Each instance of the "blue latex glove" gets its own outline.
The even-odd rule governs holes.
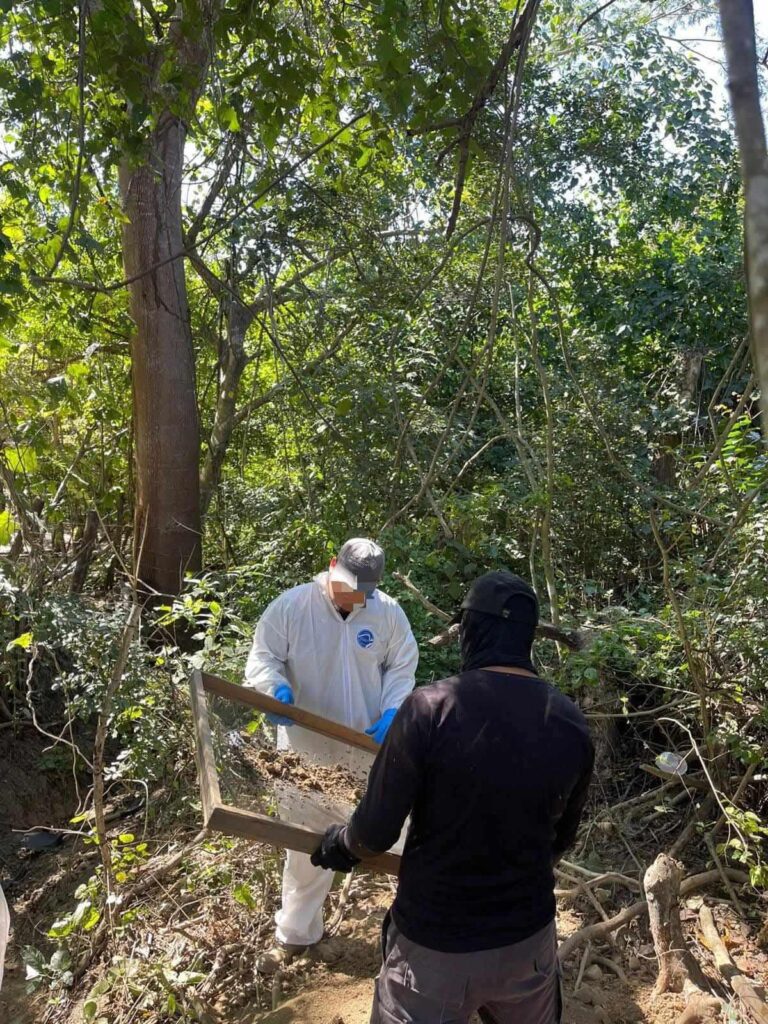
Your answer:
[[[276,689],[273,695],[275,699],[285,704],[294,705],[294,697],[290,686],[286,684],[281,684]],[[294,724],[293,720],[284,716],[268,713],[266,715],[267,721],[274,725],[290,726]]]
[[[391,708],[384,711],[379,719],[369,728],[365,730],[365,733],[373,738],[376,743],[382,744],[392,722],[397,712],[397,708]]]

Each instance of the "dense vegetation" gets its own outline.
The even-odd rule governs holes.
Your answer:
[[[87,787],[165,788],[180,819],[194,815],[195,790],[184,680],[191,666],[204,664],[237,680],[259,610],[277,593],[318,571],[347,535],[376,535],[388,552],[387,590],[403,601],[421,645],[420,683],[454,668],[455,650],[424,644],[442,626],[395,571],[441,608],[453,611],[471,577],[502,566],[533,579],[550,622],[585,638],[580,650],[542,641],[537,656],[550,677],[597,715],[624,717],[620,756],[640,761],[670,749],[705,765],[716,796],[693,810],[703,834],[725,813],[720,855],[767,885],[765,790],[748,783],[767,761],[768,473],[748,341],[738,153],[721,99],[687,47],[669,40],[701,7],[621,0],[598,17],[579,0],[495,4],[185,1],[181,6],[111,0],[75,7],[61,0],[2,3],[0,85],[0,710],[6,739],[27,743],[31,714],[56,740],[39,772],[75,772],[88,781],[72,824],[104,848]],[[102,868],[78,906],[50,935],[78,955],[105,912]],[[118,891],[149,855],[131,840],[111,852]],[[55,984],[74,967],[48,950],[35,968]],[[135,636],[130,606],[154,590]],[[608,773],[600,782],[606,803],[622,798]],[[678,819],[664,822],[666,842],[682,827]]]

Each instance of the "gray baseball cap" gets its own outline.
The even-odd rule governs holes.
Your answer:
[[[360,591],[370,596],[380,582],[384,571],[385,557],[382,548],[374,542],[365,538],[351,538],[344,543],[337,555],[336,564],[330,571],[330,578],[346,584],[353,589]]]

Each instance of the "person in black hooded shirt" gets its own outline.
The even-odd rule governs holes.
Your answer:
[[[348,871],[362,858],[391,848],[410,814],[396,897],[384,923],[382,968],[376,982],[371,1024],[466,1024],[475,1012],[488,1024],[557,1024],[561,1011],[556,955],[554,865],[574,840],[593,771],[594,750],[586,720],[574,703],[537,675],[530,654],[539,611],[535,593],[523,579],[508,572],[491,572],[474,581],[460,609],[461,673],[414,691],[400,707],[370,773],[367,790],[347,826],[330,826],[312,859],[317,866]]]

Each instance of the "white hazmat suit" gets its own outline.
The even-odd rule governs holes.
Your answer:
[[[10,917],[8,907],[1,886],[0,889],[0,989],[2,985],[6,950],[10,931]]]
[[[310,582],[286,591],[268,606],[259,621],[245,671],[245,684],[271,696],[277,687],[287,683],[292,689],[296,705],[363,732],[389,708],[398,708],[414,687],[418,650],[407,617],[395,600],[378,590],[344,619],[330,599],[327,571]],[[310,945],[319,941],[323,933],[322,907],[333,880],[333,873],[311,865],[308,855],[288,850],[283,877],[282,906],[276,916],[276,938],[288,945]],[[373,759],[372,755],[295,726],[278,728],[278,748],[290,749],[323,764],[341,763],[364,778]]]

